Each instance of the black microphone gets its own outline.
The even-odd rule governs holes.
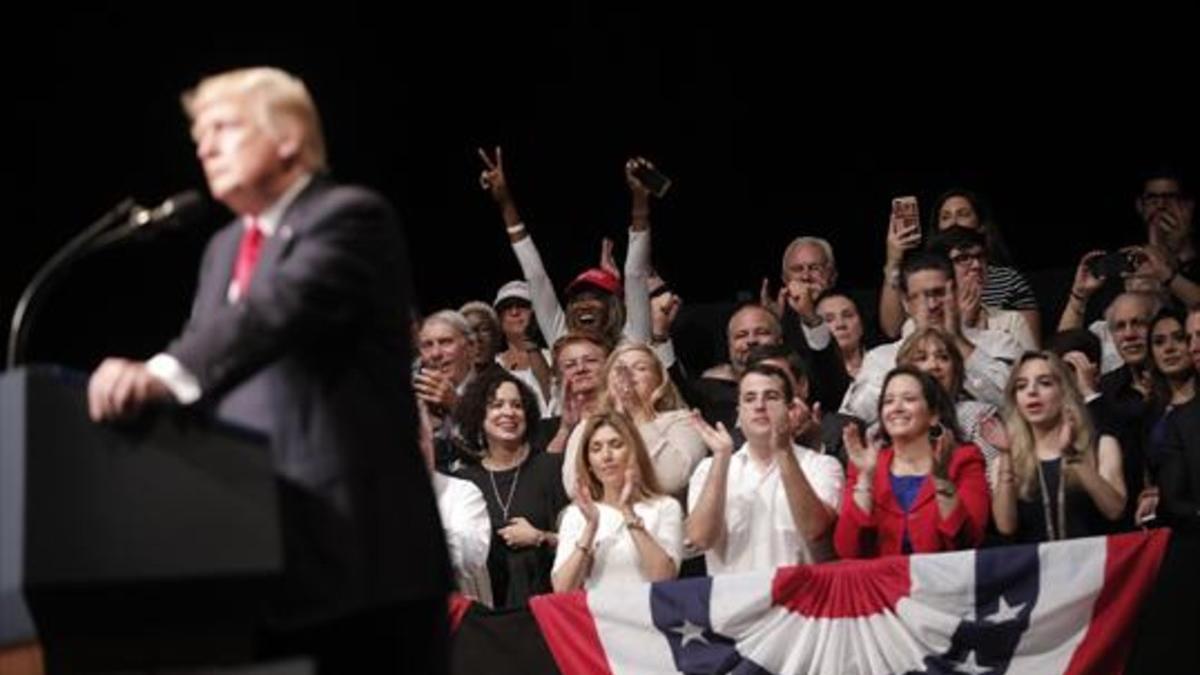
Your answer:
[[[206,209],[206,201],[199,191],[191,189],[173,195],[152,209],[141,207],[135,207],[130,214],[128,222],[129,226],[134,229],[141,229],[147,227],[158,227],[175,228],[184,226],[200,219]]]

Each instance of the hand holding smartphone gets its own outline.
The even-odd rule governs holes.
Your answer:
[[[671,179],[659,171],[650,162],[640,157],[629,161],[628,166],[630,175],[649,191],[657,197],[662,198],[671,186]]]
[[[897,243],[906,251],[918,247],[921,240],[921,234],[918,203],[916,196],[903,196],[892,199],[892,208],[891,221]]]

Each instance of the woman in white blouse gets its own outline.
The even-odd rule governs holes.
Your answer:
[[[592,589],[613,583],[662,581],[677,577],[681,557],[683,532],[681,507],[675,499],[662,494],[640,435],[622,414],[610,412],[590,417],[583,432],[582,448],[576,459],[578,481],[573,504],[564,511],[559,530],[559,541],[552,573],[553,589],[562,592],[581,588]]]
[[[663,365],[652,349],[644,345],[627,343],[616,348],[609,357],[604,372],[605,389],[600,402],[600,409],[624,414],[634,423],[649,457],[657,483],[665,494],[681,497],[695,468],[707,453],[707,448],[691,421],[691,415]],[[584,425],[578,425],[567,442],[563,466],[563,483],[568,495],[574,496],[578,477],[576,457],[582,444]]]

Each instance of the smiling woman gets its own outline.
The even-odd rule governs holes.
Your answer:
[[[516,377],[501,369],[491,369],[477,378],[468,386],[455,416],[460,442],[472,459],[457,475],[474,483],[484,495],[492,525],[493,534],[488,559],[488,569],[496,608],[522,606],[530,596],[551,590],[550,567],[556,540],[555,519],[567,500],[560,483],[561,455],[543,453],[530,446],[529,433],[539,418],[536,395]]]
[[[972,548],[981,544],[988,517],[988,495],[982,454],[974,445],[962,444],[951,399],[931,376],[910,366],[899,366],[888,374],[878,408],[883,431],[882,444],[864,441],[855,425],[847,425],[844,438],[850,462],[846,488],[835,534],[835,545],[842,558],[865,558],[902,553],[932,552]]]

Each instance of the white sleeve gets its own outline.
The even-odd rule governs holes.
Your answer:
[[[664,497],[659,499],[655,505],[657,512],[656,520],[652,535],[656,541],[673,561],[677,573],[683,556],[683,524],[682,509],[678,502],[672,497]]]
[[[652,326],[649,293],[647,285],[650,263],[650,230],[638,231],[630,230],[624,269],[624,296],[626,315],[626,323],[623,329],[624,336],[633,343],[647,344],[650,342]]]
[[[889,359],[883,350],[890,345],[884,345],[866,352],[858,375],[848,388],[839,412],[858,418],[869,425],[877,419],[877,406],[886,374],[894,367],[894,355]]]
[[[672,413],[663,413],[651,422],[638,427],[652,461],[659,484],[664,493],[671,495],[680,494],[687,484],[693,470],[706,454],[706,447],[703,440],[691,424],[689,416]]]
[[[1011,366],[990,355],[977,345],[968,359],[964,363],[964,387],[976,400],[998,406],[1002,406],[1004,402],[1004,390],[1011,370]]]
[[[553,346],[556,340],[566,333],[565,315],[531,236],[526,237],[511,245],[528,283],[529,283],[532,304],[535,317],[548,345]]]
[[[572,430],[568,438],[563,455],[563,462],[562,477],[564,490],[567,496],[572,499],[575,497],[576,487],[578,477],[576,469],[577,456],[579,453],[585,424],[581,421]]]
[[[656,355],[662,363],[665,370],[671,368],[675,363],[677,358],[673,346],[673,339],[667,339],[667,341],[662,343],[653,344],[652,348]]]
[[[558,530],[558,543],[552,568],[552,573],[557,572],[574,551],[584,528],[586,524],[584,517],[577,507],[573,503],[564,510]]]
[[[712,458],[704,458],[697,466],[692,474],[688,484],[687,507],[688,512],[691,513],[699,500],[707,479],[712,463]]]
[[[145,365],[148,373],[163,383],[170,391],[179,403],[186,405],[196,402],[201,397],[202,393],[199,383],[193,374],[183,367],[175,357],[166,353],[159,353],[147,361]]]
[[[1013,325],[1010,332],[1023,351],[1034,351],[1039,348],[1035,340],[1028,322],[1020,312],[1014,310],[1013,315],[1011,320]]]
[[[457,488],[455,502],[448,520],[444,525],[453,563],[460,580],[460,588],[463,593],[489,606],[493,605],[491,586],[487,563],[491,539],[491,524],[484,497],[478,488],[468,481],[451,478]]]
[[[1117,370],[1123,366],[1124,362],[1117,348],[1114,340],[1106,322],[1102,320],[1094,321],[1088,328],[1100,340],[1102,356],[1101,361],[1101,375]]]
[[[836,458],[811,451],[809,467],[812,473],[806,471],[805,475],[819,499],[836,512],[840,512],[840,507],[845,481],[845,476],[843,468]]]
[[[799,322],[809,348],[814,351],[820,351],[826,348],[832,338],[831,330],[823,320],[819,325],[813,327],[808,326],[803,320],[799,320]]]

